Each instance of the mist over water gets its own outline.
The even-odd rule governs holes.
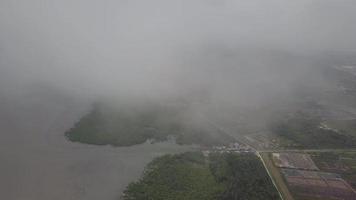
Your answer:
[[[97,101],[141,103],[146,101],[161,104],[176,102],[188,106],[186,115],[189,120],[202,114],[223,124],[245,119],[251,124],[264,124],[276,111],[305,100],[324,98],[323,105],[335,105],[342,100],[321,93],[337,86],[322,73],[325,68],[342,65],[356,65],[356,2],[352,0],[302,0],[296,1],[274,0],[180,0],[117,0],[48,0],[0,0],[0,127],[0,197],[6,199],[116,199],[128,183],[139,176],[145,164],[157,155],[184,151],[190,148],[168,144],[144,145],[126,148],[101,147],[71,143],[65,140],[63,133],[71,127],[83,114],[87,113],[92,103]]]

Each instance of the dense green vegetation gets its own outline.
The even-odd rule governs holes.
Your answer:
[[[144,107],[112,107],[95,103],[91,112],[86,115],[65,134],[69,140],[76,142],[80,142],[84,143],[102,145],[108,144],[116,146],[128,146],[143,143],[148,140],[159,141],[165,141],[169,136],[173,136],[178,144],[189,144],[216,145],[228,144],[234,141],[232,137],[209,128],[203,127],[198,127],[184,120],[180,109],[173,107],[152,105]]]
[[[210,157],[210,168],[214,176],[218,183],[222,183],[225,189],[219,199],[224,200],[246,200],[244,199],[253,200],[276,200],[280,198],[264,167],[258,157],[252,154],[231,154],[227,153],[225,154],[212,154]]]
[[[204,157],[200,152],[191,152],[178,155],[167,155],[156,159],[149,164],[140,180],[129,185],[122,196],[123,200],[147,200],[151,199],[158,200],[243,200],[247,199],[252,200],[275,200],[280,198],[263,166],[259,159],[254,154],[232,154],[228,153],[222,154],[213,154],[208,157]]]
[[[199,153],[187,153],[179,155],[167,155],[156,159],[148,165],[141,180],[130,184],[124,193],[123,200],[146,200],[150,199],[159,200],[210,200],[217,199],[218,195],[223,191],[223,185],[219,184],[215,181],[214,177],[210,172],[208,165],[205,164],[205,159],[203,155]]]
[[[354,119],[350,119],[352,120],[328,120],[326,123],[328,126],[339,131],[340,132],[344,134],[348,134],[354,136],[356,136],[356,120]]]
[[[316,118],[308,117],[302,114],[297,114],[292,117],[286,119],[273,124],[271,127],[272,131],[278,136],[293,142],[295,147],[304,148],[352,148],[356,147],[356,140],[353,136],[339,132],[334,130],[321,127],[321,120]]]

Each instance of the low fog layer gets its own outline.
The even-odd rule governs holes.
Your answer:
[[[324,73],[326,68],[345,65],[350,66],[356,65],[356,0],[149,0],[0,0],[0,190],[0,199],[56,199],[117,199],[127,184],[135,180],[149,161],[162,154],[182,152],[190,148],[169,143],[149,144],[127,147],[92,146],[69,142],[64,136],[64,132],[83,116],[93,102],[100,101],[120,102],[141,103],[147,101],[157,103],[165,102],[185,104],[187,120],[193,121],[206,116],[218,121],[221,125],[230,128],[236,126],[237,122],[252,122],[246,126],[262,126],[277,110],[290,109],[301,101],[322,99],[321,104],[349,111],[356,115],[356,111],[337,105],[337,102],[356,107],[354,98],[344,98],[338,84]]]
[[[309,0],[293,1],[273,0],[269,1],[255,0],[250,1],[234,0],[204,0],[182,1],[165,0],[143,1],[136,0],[106,1],[63,0],[59,1],[23,1],[1,0],[0,5],[0,57],[0,87],[2,92],[18,93],[42,86],[58,88],[63,91],[85,96],[116,96],[128,98],[139,98],[146,97],[159,99],[170,98],[186,98],[195,95],[210,101],[237,104],[251,104],[278,97],[282,93],[300,84],[305,84],[305,79],[313,80],[315,84],[322,84],[319,76],[309,72],[314,68],[326,63],[320,61],[327,52],[335,54],[354,53],[356,44],[354,37],[356,33],[355,13],[356,3],[351,0]]]

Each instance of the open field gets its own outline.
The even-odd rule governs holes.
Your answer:
[[[327,152],[329,153],[321,152],[317,152],[311,153],[313,159],[317,165],[320,169],[327,172],[336,173],[340,174],[342,178],[344,178],[355,190],[356,188],[356,152],[353,152],[346,151],[342,152]]]
[[[352,151],[339,150],[337,151],[328,150],[328,151],[315,150],[307,152],[303,151],[285,152],[287,151],[270,153],[266,152],[260,154],[263,159],[268,170],[283,197],[287,199],[293,198],[297,200],[332,200],[336,199],[351,200],[356,199],[355,183],[356,173],[356,152]],[[288,197],[285,195],[287,194],[291,195]]]
[[[291,169],[281,169],[285,179],[291,191],[298,200],[319,199],[331,199],[354,200],[356,197],[356,193],[351,186],[338,175],[338,174],[322,172],[301,170]]]

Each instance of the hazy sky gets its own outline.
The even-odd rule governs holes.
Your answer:
[[[356,1],[352,0],[247,0],[68,0],[0,0],[0,89],[8,91],[19,90],[22,86],[34,83],[49,84],[79,93],[102,94],[123,93],[165,95],[193,92],[202,88],[214,90],[219,94],[223,88],[228,93],[239,90],[244,91],[258,84],[283,76],[269,67],[275,65],[273,60],[262,57],[255,50],[266,52],[274,50],[307,54],[313,52],[335,51],[340,52],[348,51],[356,52]],[[290,63],[286,62],[276,64],[292,70],[306,63]],[[271,85],[283,85],[280,81]]]
[[[177,147],[170,144],[145,145],[126,148],[97,147],[68,142],[63,135],[85,112],[92,101],[103,96],[113,97],[115,103],[127,98],[132,102],[146,98],[151,100],[178,99],[188,103],[183,111],[190,123],[211,127],[210,119],[217,120],[225,128],[231,128],[235,134],[264,130],[268,121],[273,121],[276,108],[282,110],[294,96],[295,89],[322,91],[322,87],[329,88],[318,68],[333,63],[326,52],[333,52],[337,55],[356,55],[356,0],[0,0],[0,199],[52,199],[116,199],[127,184],[137,178],[147,162],[154,157],[164,153],[185,151],[185,147]],[[355,111],[346,106],[340,116],[354,116]],[[335,101],[354,101],[334,94]],[[69,93],[77,96],[63,95]]]

